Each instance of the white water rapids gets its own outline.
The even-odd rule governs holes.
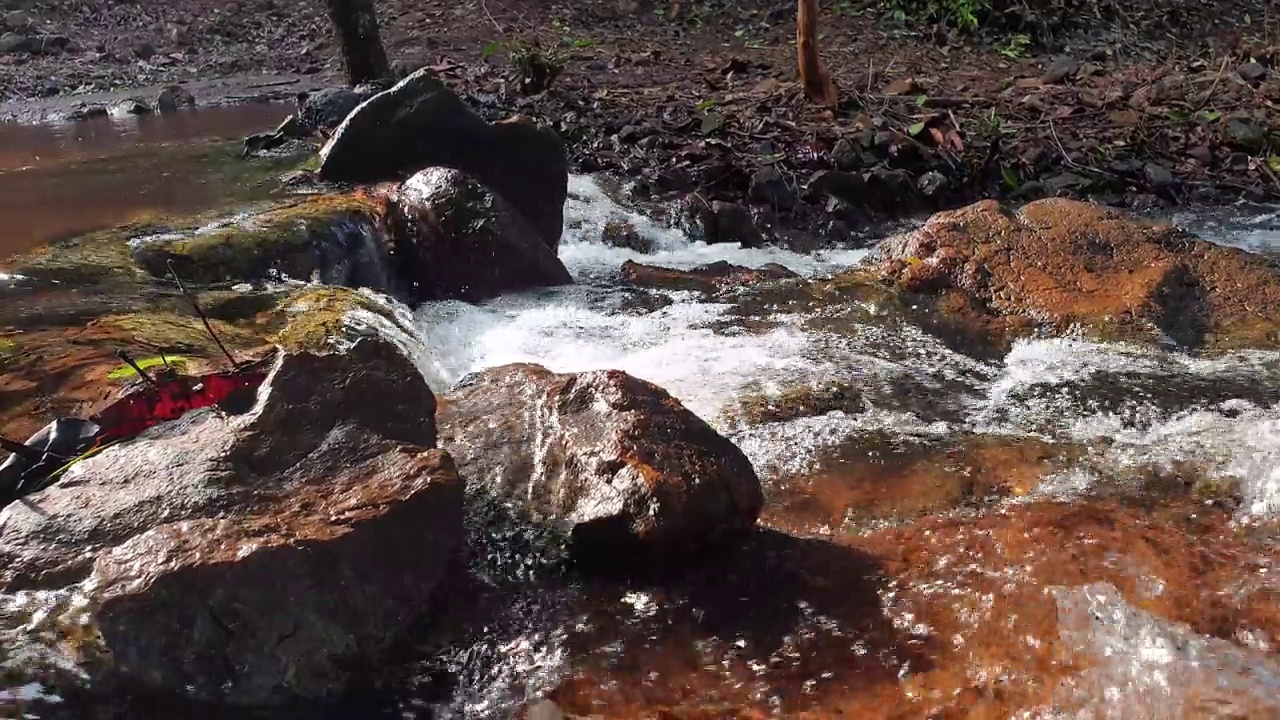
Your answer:
[[[766,484],[813,467],[826,452],[864,434],[922,441],[983,433],[1088,445],[1089,458],[1046,477],[1034,496],[1067,502],[1110,481],[1098,468],[1161,466],[1192,458],[1213,474],[1238,482],[1244,501],[1236,515],[1241,526],[1280,514],[1280,354],[1252,352],[1204,360],[1164,350],[1065,338],[1022,340],[999,362],[982,362],[958,353],[913,326],[868,324],[836,333],[813,327],[808,316],[791,312],[752,318],[753,327],[731,313],[731,302],[711,303],[692,293],[639,292],[620,286],[617,269],[626,259],[683,269],[721,259],[752,268],[774,261],[808,277],[828,275],[861,261],[866,250],[834,250],[804,255],[777,248],[749,249],[691,242],[681,232],[614,203],[592,179],[574,177],[560,254],[578,282],[576,286],[503,297],[483,304],[432,303],[415,311],[393,307],[421,333],[415,358],[434,389],[442,392],[470,372],[513,362],[534,362],[560,372],[610,368],[624,371],[662,386],[744,449]],[[1280,670],[1273,654],[1280,640],[1251,631],[1240,645],[1208,637],[1135,608],[1108,586],[1092,585],[1055,590],[1064,644],[1090,661],[1090,670],[1064,684],[1056,696],[1074,708],[1071,714],[1046,706],[1034,718],[1201,718],[1188,688],[1218,687],[1228,714],[1231,697],[1243,697],[1280,718]],[[554,594],[516,596],[480,638],[449,647],[442,662],[457,678],[451,701],[428,708],[408,697],[400,703],[402,717],[511,718],[518,704],[538,697],[561,680],[571,660],[566,638],[587,622],[566,614],[571,601]],[[743,392],[775,393],[834,380],[867,389],[865,410],[742,427],[725,414]],[[1178,219],[1208,239],[1262,250],[1280,245],[1273,216],[1256,214],[1245,222],[1194,215]],[[622,622],[645,628],[656,638],[664,632],[656,598],[636,591],[621,598]],[[599,238],[609,220],[628,221],[657,248],[651,255],[607,246]],[[803,608],[794,634],[856,635],[856,631]],[[710,638],[704,644],[709,666],[729,667],[742,639]],[[930,398],[927,404],[895,401],[892,389],[907,386]],[[38,691],[27,685],[0,691],[0,710],[8,699]],[[911,624],[885,608],[893,624]],[[604,646],[597,653],[625,652]]]

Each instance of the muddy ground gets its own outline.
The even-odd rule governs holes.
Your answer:
[[[402,70],[429,64],[493,118],[521,112],[552,124],[569,140],[577,171],[606,170],[637,179],[631,190],[641,196],[694,191],[703,199],[751,200],[762,224],[821,229],[836,240],[872,217],[926,211],[988,197],[1090,196],[1112,204],[1142,207],[1280,197],[1280,156],[1272,155],[1272,131],[1280,127],[1280,76],[1271,70],[1276,22],[1263,0],[1137,0],[1036,0],[983,16],[975,32],[911,19],[901,22],[878,0],[829,0],[823,3],[821,48],[843,98],[834,113],[811,106],[798,91],[794,58],[794,4],[786,2],[588,0],[566,4],[533,0],[382,0],[377,3],[388,51]],[[0,94],[11,117],[28,108],[67,108],[78,95],[176,82],[191,83],[202,103],[288,93],[337,79],[340,67],[320,0],[76,0],[60,2],[6,0],[6,21],[14,38],[65,36],[67,44],[0,54]],[[531,58],[564,67],[548,91],[528,95],[521,92]],[[863,178],[848,183],[810,183],[815,171],[854,170]],[[269,90],[249,78],[210,85],[210,79],[272,73]]]

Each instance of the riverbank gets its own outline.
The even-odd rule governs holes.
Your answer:
[[[567,7],[537,2],[444,3],[395,1],[379,3],[384,40],[400,70],[428,65],[489,119],[520,113],[551,125],[567,140],[575,172],[603,171],[628,178],[635,199],[695,192],[699,198],[752,204],[757,223],[783,241],[791,227],[816,230],[837,243],[876,217],[925,212],[993,196],[1021,200],[1060,194],[1137,208],[1280,198],[1280,160],[1272,154],[1272,130],[1280,126],[1280,77],[1271,72],[1267,15],[1260,0],[1205,5],[1187,0],[1149,0],[1118,9],[1099,1],[1097,16],[1061,14],[1051,1],[1026,18],[997,17],[974,35],[943,26],[897,22],[872,3],[836,2],[823,9],[820,45],[842,95],[835,112],[806,103],[795,80],[793,10],[765,4],[586,2]],[[66,47],[52,54],[10,53],[0,56],[0,89],[11,101],[7,112],[21,117],[24,106],[82,102],[81,93],[185,82],[201,104],[292,94],[337,80],[339,65],[319,3],[182,1],[121,4],[93,1],[58,7],[27,3],[12,32],[66,36]],[[520,90],[549,66],[558,73],[548,90],[527,96]],[[267,86],[251,73],[275,73]]]

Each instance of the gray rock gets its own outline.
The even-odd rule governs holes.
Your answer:
[[[1057,84],[1071,78],[1075,77],[1079,70],[1079,63],[1073,58],[1069,56],[1060,56],[1055,58],[1042,76],[1041,81],[1046,84]]]
[[[1145,164],[1143,171],[1144,177],[1149,185],[1154,189],[1159,190],[1168,188],[1172,186],[1176,183],[1176,179],[1172,172],[1167,168],[1161,165],[1153,163]]]
[[[838,169],[844,171],[852,171],[860,169],[864,163],[862,156],[854,142],[847,139],[842,139],[836,143],[833,149],[832,155]]]
[[[862,204],[866,201],[867,183],[863,176],[856,173],[841,171],[822,170],[815,173],[810,179],[806,186],[806,196],[814,200],[833,198],[852,205]]]
[[[749,197],[754,202],[770,206],[778,210],[786,211],[794,208],[796,203],[795,194],[775,166],[770,165],[758,169],[751,178],[749,189]]]
[[[299,126],[309,133],[323,132],[328,133],[338,128],[350,113],[372,95],[361,93],[346,87],[336,88],[326,88],[310,93],[300,94],[297,99]]]
[[[140,60],[148,60],[156,54],[156,50],[153,44],[144,40],[132,46],[131,50],[134,56]]]
[[[15,53],[24,52],[28,50],[30,46],[30,41],[28,37],[19,34],[15,32],[7,32],[0,36],[0,53]]]
[[[180,85],[171,85],[162,89],[155,99],[155,106],[157,111],[163,114],[173,113],[182,108],[188,108],[196,106],[196,100],[190,91]]]
[[[504,199],[462,172],[446,168],[430,168],[414,175],[403,184],[396,195],[392,210],[396,232],[396,256],[412,287],[409,291],[412,300],[458,299],[475,302],[511,291],[571,284],[572,276],[533,226]]]
[[[1226,121],[1224,129],[1224,136],[1228,144],[1237,149],[1250,153],[1259,153],[1266,149],[1268,139],[1266,128],[1260,123],[1248,118],[1232,118]]]
[[[602,561],[625,568],[629,562],[683,555],[754,526],[764,500],[760,482],[744,453],[659,387],[616,370],[557,375],[539,366],[521,364],[494,368],[465,378],[441,404],[440,442],[454,454],[461,472],[474,490],[513,504],[536,521],[568,530],[574,556],[589,563]]]
[[[498,194],[531,222],[550,249],[557,249],[563,226],[563,206],[567,195],[568,167],[563,141],[553,132],[518,117],[491,125],[477,116],[425,68],[364,102],[346,118],[320,152],[320,179],[338,182],[370,182],[402,177],[432,166],[461,170]]]
[[[4,18],[4,25],[11,29],[17,30],[29,27],[32,23],[30,13],[19,10],[15,10],[5,13]]]
[[[949,181],[947,177],[941,173],[936,171],[930,171],[920,176],[917,181],[917,190],[922,197],[935,198],[945,191],[949,185]]]
[[[148,104],[141,100],[136,98],[127,98],[114,103],[108,110],[108,114],[114,117],[121,118],[131,116],[149,115],[153,113],[152,109]]]
[[[1265,78],[1267,74],[1267,69],[1259,63],[1251,61],[1240,66],[1237,70],[1238,75],[1244,80],[1251,84],[1257,84],[1262,82]]]

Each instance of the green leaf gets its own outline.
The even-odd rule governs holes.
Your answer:
[[[707,99],[695,105],[697,112],[704,112],[717,104],[715,99]]]
[[[914,103],[919,107],[923,107],[929,100],[928,95],[918,95]]]
[[[137,374],[133,367],[126,364],[115,369],[106,377],[110,380],[118,380],[135,376]],[[151,368],[165,365],[165,358],[157,357],[150,357],[135,361],[138,366],[145,371]],[[188,358],[181,356],[167,356],[168,364],[177,367],[184,367],[190,362]]]
[[[913,136],[913,137],[917,136],[923,132],[925,128],[925,122],[917,122],[909,127],[908,130],[909,135]]]
[[[483,49],[482,54],[482,59],[487,59],[489,58],[501,49],[501,43],[496,41],[488,43]]]
[[[1214,123],[1222,117],[1222,113],[1218,111],[1203,110],[1196,113],[1196,120],[1203,123]]]
[[[572,47],[577,48],[588,48],[593,46],[597,43],[593,39],[585,38],[580,38],[572,42]]]
[[[1001,165],[1001,175],[1003,184],[1010,190],[1016,190],[1020,185],[1019,179],[1012,169],[1007,166]]]
[[[1268,166],[1272,172],[1280,174],[1280,156],[1274,155],[1270,155],[1267,160]]]

